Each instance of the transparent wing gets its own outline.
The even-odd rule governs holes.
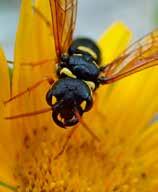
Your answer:
[[[116,59],[111,63],[107,65],[103,68],[103,76],[104,82],[102,83],[111,83],[125,77],[144,69],[147,68],[151,67],[155,65],[158,65],[158,29],[155,29],[155,30],[137,41],[128,48],[125,51],[121,56]]]
[[[55,42],[56,53],[58,58],[59,58],[62,53],[66,52],[70,45],[72,40],[72,36],[75,26],[76,21],[77,5],[77,0],[49,0],[50,4],[51,12],[52,24],[53,34]]]

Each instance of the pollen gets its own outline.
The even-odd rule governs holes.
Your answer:
[[[105,158],[104,154],[98,145],[92,139],[88,140],[85,138],[84,140],[80,139],[80,133],[76,132],[65,151],[58,159],[54,160],[54,158],[59,151],[60,151],[62,147],[67,135],[63,134],[58,134],[54,133],[51,129],[41,129],[37,134],[32,137],[27,137],[27,146],[25,139],[23,149],[21,152],[22,155],[17,160],[16,176],[20,182],[19,192],[38,191],[38,192],[43,191],[49,192],[54,191],[69,191],[76,192],[76,185],[79,190],[83,190],[89,192],[94,190],[97,182],[102,183],[99,189],[103,188],[105,175],[102,174],[104,173],[102,170],[106,164],[103,160]],[[94,172],[94,169],[97,174],[96,180],[93,184],[92,180],[95,180],[93,172]],[[89,168],[90,177],[86,177],[87,167]],[[87,165],[92,165],[91,168]],[[96,162],[98,162],[96,166]]]
[[[24,143],[23,152],[22,150],[23,156],[18,159],[17,171],[15,172],[19,174],[17,176],[19,179],[21,184],[19,190],[19,191],[23,192],[26,191],[50,191],[54,189],[55,188],[58,192],[62,187],[63,189],[65,184],[63,179],[59,176],[60,177],[56,177],[56,174],[58,174],[58,167],[55,165],[59,162],[55,162],[53,158],[55,154],[54,152],[55,148],[55,145],[51,136],[49,138],[50,133],[48,133],[46,129],[42,129],[37,135],[32,137],[33,138],[28,138],[27,143],[27,147]],[[44,135],[44,139],[40,137],[40,135]]]
[[[17,159],[16,176],[21,183],[18,189],[19,192],[37,191],[38,192],[51,192],[53,191],[58,192],[67,191],[76,192],[76,185],[78,191],[92,192],[118,192],[122,191],[126,192],[137,189],[143,192],[146,192],[145,189],[149,184],[150,178],[149,174],[142,162],[137,157],[138,153],[138,149],[137,147],[131,151],[125,150],[123,146],[127,146],[127,148],[132,145],[128,141],[122,145],[122,141],[115,146],[108,149],[105,141],[109,139],[105,137],[100,144],[88,135],[83,134],[84,128],[80,126],[71,139],[65,151],[59,158],[55,159],[54,158],[62,148],[68,133],[62,132],[62,130],[54,130],[47,128],[39,129],[35,135],[24,140],[23,150],[20,152],[21,156]]]

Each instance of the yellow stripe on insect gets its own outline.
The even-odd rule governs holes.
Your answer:
[[[83,111],[86,109],[87,102],[85,101],[83,101],[80,105]]]
[[[63,74],[64,74],[69,77],[73,78],[77,78],[76,77],[68,68],[64,68],[60,71],[60,75]]]
[[[57,101],[56,97],[54,95],[52,98],[52,105],[54,105]]]
[[[92,91],[93,90],[95,89],[95,83],[91,81],[84,81]]]
[[[81,46],[79,46],[78,49],[82,51],[84,51],[88,53],[95,59],[97,59],[97,56],[95,52],[91,49],[87,47]]]

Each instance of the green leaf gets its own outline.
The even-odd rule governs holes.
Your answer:
[[[10,185],[4,182],[0,181],[0,186],[10,189],[12,191],[17,191],[17,187],[13,186]]]

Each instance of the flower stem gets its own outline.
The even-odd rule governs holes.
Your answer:
[[[0,181],[0,186],[5,187],[11,190],[12,191],[17,191],[17,187],[13,186],[10,185],[4,182]]]

